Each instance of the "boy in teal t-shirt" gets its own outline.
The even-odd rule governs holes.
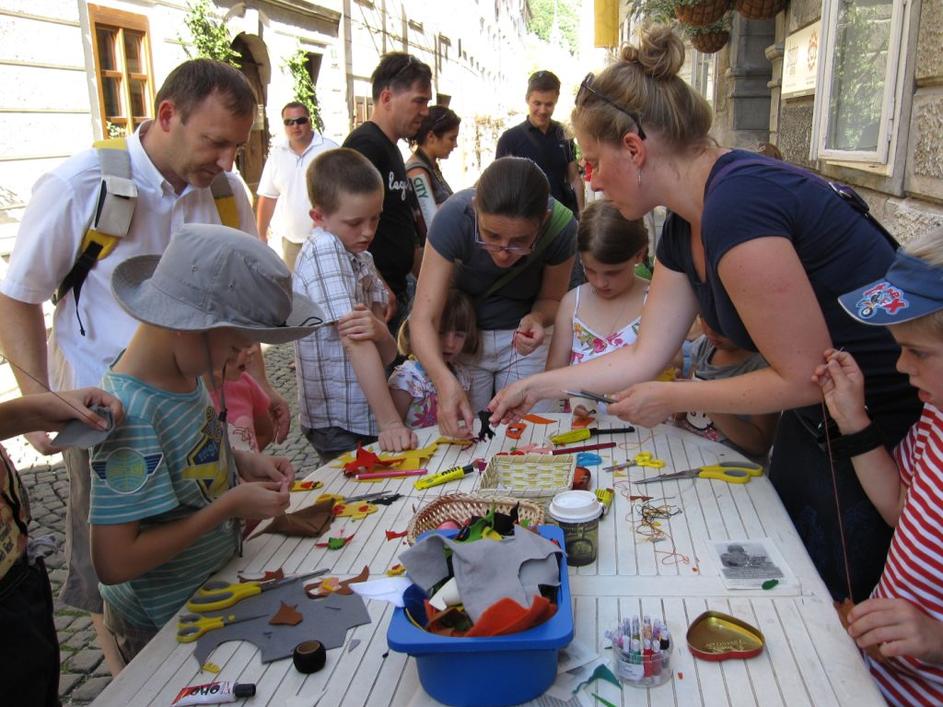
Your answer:
[[[115,270],[111,285],[117,301],[140,323],[130,344],[104,375],[102,387],[123,402],[125,421],[91,453],[91,550],[105,605],[105,625],[111,631],[125,660],[130,660],[211,574],[227,563],[237,550],[240,530],[238,520],[271,517],[287,509],[292,469],[287,459],[229,449],[225,428],[225,398],[218,415],[200,377],[234,362],[240,353],[258,342],[281,343],[308,335],[320,320],[318,308],[308,299],[291,293],[291,274],[276,254],[258,240],[224,226],[188,224],[175,233],[163,256],[140,256],[121,263]]]

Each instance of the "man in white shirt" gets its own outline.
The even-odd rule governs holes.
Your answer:
[[[42,306],[57,291],[83,251],[83,241],[98,207],[103,174],[102,153],[92,148],[75,155],[37,181],[22,220],[7,272],[0,286],[0,346],[12,363],[22,394],[96,386],[107,368],[127,345],[137,324],[118,304],[111,293],[111,275],[117,264],[132,256],[163,253],[173,232],[186,223],[220,223],[222,219],[210,187],[221,173],[223,186],[228,182],[241,229],[256,236],[253,214],[238,177],[231,172],[236,151],[247,141],[257,103],[247,79],[236,69],[220,62],[201,59],[185,62],[172,71],[156,95],[154,117],[126,139],[131,178],[138,192],[129,228],[110,253],[93,263],[80,290],[63,288],[54,313],[52,334],[47,345]],[[62,453],[70,478],[70,501],[67,516],[66,553],[70,564],[60,597],[68,605],[89,611],[110,670],[116,674],[123,664],[102,618],[102,602],[89,552],[89,467],[87,450],[67,449]],[[44,432],[26,435],[31,444],[44,455],[58,452]],[[287,402],[278,395],[271,411],[287,425],[289,419]],[[267,392],[272,392],[261,365],[254,373]]]
[[[338,147],[336,143],[314,131],[307,106],[299,102],[289,102],[281,111],[287,141],[273,144],[261,176],[257,192],[257,227],[261,238],[266,241],[270,224],[273,235],[280,237],[284,262],[294,271],[295,262],[302,246],[313,228],[306,182],[306,173],[309,165],[316,155],[326,150]]]

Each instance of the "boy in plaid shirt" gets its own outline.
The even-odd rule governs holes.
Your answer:
[[[298,256],[293,283],[295,291],[312,299],[324,312],[324,323],[311,335],[296,342],[296,371],[301,425],[305,435],[324,463],[357,446],[379,440],[381,449],[399,451],[417,446],[417,437],[401,420],[387,387],[385,367],[396,357],[396,344],[383,319],[388,289],[379,275],[367,247],[372,243],[383,207],[384,190],[381,175],[367,159],[353,149],[341,148],[322,152],[308,168],[307,181],[315,227]]]

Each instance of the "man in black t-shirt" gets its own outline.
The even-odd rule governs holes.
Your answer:
[[[431,91],[431,70],[427,65],[409,54],[396,52],[384,55],[371,77],[374,104],[371,118],[348,135],[342,146],[361,151],[380,172],[384,185],[384,200],[382,213],[373,243],[370,247],[376,266],[397,300],[397,312],[389,321],[390,331],[396,334],[399,324],[408,310],[407,275],[418,269],[421,243],[415,214],[418,205],[407,178],[403,158],[396,144],[398,140],[413,137],[427,114]]]
[[[575,148],[573,140],[567,137],[560,123],[551,119],[560,93],[560,79],[550,71],[537,71],[529,77],[526,97],[528,115],[524,122],[504,132],[498,140],[495,158],[510,156],[526,157],[534,161],[545,174],[550,184],[551,195],[571,210],[576,217],[583,208],[584,189],[575,158]]]

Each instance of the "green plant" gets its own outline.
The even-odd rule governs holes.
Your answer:
[[[126,137],[126,128],[122,126],[106,121],[105,126],[105,132],[109,138]]]
[[[681,24],[682,30],[687,37],[692,38],[708,34],[714,34],[722,32],[729,32],[732,24],[731,19],[731,14],[727,13],[719,20],[707,26],[698,26]]]
[[[315,86],[309,68],[309,56],[303,47],[299,47],[286,61],[284,65],[292,78],[294,86],[293,92],[295,100],[305,105],[311,118],[313,126],[318,132],[323,132],[324,124],[321,116]]]
[[[671,24],[675,19],[675,9],[678,4],[678,0],[633,0],[631,7],[631,12],[634,19],[638,21],[649,21],[664,24]]]
[[[240,68],[239,54],[232,49],[231,42],[228,31],[222,21],[215,18],[208,0],[196,0],[194,4],[187,4],[187,12],[184,22],[191,34],[192,41],[188,42],[178,35],[186,53],[189,58],[208,58],[227,63],[237,68]]]

